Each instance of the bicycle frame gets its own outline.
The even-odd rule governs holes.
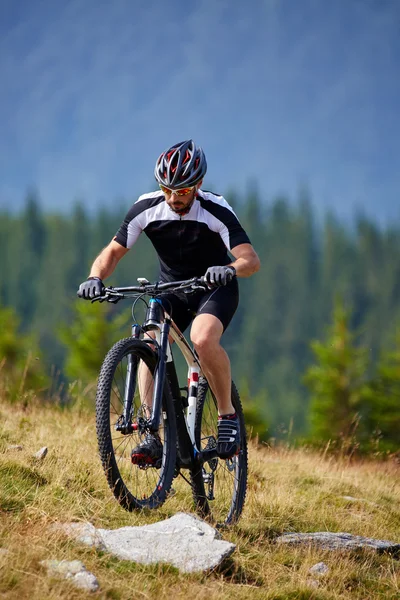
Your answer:
[[[201,372],[201,366],[197,356],[157,296],[157,289],[167,289],[180,283],[187,285],[191,283],[195,286],[196,279],[168,284],[159,284],[152,286],[145,279],[139,280],[143,287],[111,288],[106,289],[116,300],[124,298],[127,293],[146,293],[145,285],[149,284],[153,289],[142,328],[137,324],[132,324],[132,336],[150,344],[155,344],[158,349],[158,360],[155,375],[152,398],[152,409],[150,418],[145,420],[144,427],[155,434],[159,429],[162,406],[163,390],[167,376],[170,385],[174,403],[181,467],[189,468],[195,461],[199,466],[217,456],[216,449],[210,449],[200,452],[196,445],[195,434],[195,423],[198,385]],[[122,420],[117,429],[123,433],[130,433],[129,416],[131,412],[132,400],[132,391],[136,384],[135,377],[137,370],[131,355],[128,359],[128,366],[125,387]],[[188,376],[187,414],[185,412],[169,339],[169,335],[176,344],[187,363]],[[154,338],[147,333],[154,330]],[[98,300],[104,301],[105,297]]]
[[[152,299],[142,328],[144,332],[142,340],[152,344],[153,338],[146,339],[148,329],[155,331],[155,340],[159,349],[159,359],[156,371],[153,391],[152,412],[151,416],[147,423],[148,429],[153,432],[157,432],[159,428],[162,405],[162,395],[165,377],[168,377],[174,402],[180,453],[181,466],[189,467],[200,453],[196,445],[194,432],[197,396],[197,390],[201,368],[199,361],[194,352],[177,326],[162,305],[156,299]],[[169,335],[175,342],[187,363],[188,371],[188,381],[187,414],[185,415],[180,388],[173,359]],[[157,303],[156,307],[150,306]]]
[[[162,391],[162,387],[166,371],[174,380],[172,368],[174,364],[169,336],[175,342],[183,356],[187,364],[188,370],[188,412],[187,416],[188,430],[191,438],[194,444],[194,424],[197,394],[197,387],[201,369],[200,363],[194,352],[179,329],[165,310],[164,312],[165,323],[160,323],[155,334],[155,339],[160,350],[160,358],[156,374],[153,395],[153,406],[152,415],[148,424],[150,430],[157,431],[159,426],[159,418],[161,405]],[[144,335],[143,340],[152,343],[152,339],[147,339]],[[174,391],[180,390],[178,383],[178,387]],[[143,327],[146,330],[146,321]],[[163,356],[164,360],[160,360]]]

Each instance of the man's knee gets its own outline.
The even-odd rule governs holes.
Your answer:
[[[223,327],[220,321],[212,315],[200,315],[194,321],[191,332],[191,340],[196,350],[199,355],[206,352],[210,352],[219,346],[222,333],[223,333]]]
[[[191,337],[191,340],[196,351],[199,356],[206,352],[210,352],[217,345],[220,343],[214,339],[206,334],[200,334]]]

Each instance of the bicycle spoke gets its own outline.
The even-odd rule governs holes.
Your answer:
[[[212,514],[215,520],[220,523],[228,523],[237,519],[240,514],[243,505],[247,478],[247,448],[244,436],[242,440],[243,449],[231,459],[214,458],[203,465],[203,477],[205,484],[205,491],[208,496]],[[196,418],[196,434],[201,450],[215,448],[218,437],[218,413],[216,399],[205,382],[201,387],[198,411]],[[241,410],[240,402],[237,396],[233,394],[232,399],[236,411],[240,414]]]

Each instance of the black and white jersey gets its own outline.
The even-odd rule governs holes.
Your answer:
[[[129,248],[134,244],[143,230],[152,243],[159,257],[161,279],[165,281],[179,280],[204,275],[209,266],[225,265],[231,262],[228,252],[236,246],[250,241],[231,207],[223,197],[210,192],[199,190],[188,213],[182,216],[172,211],[166,202],[163,193],[159,191],[142,195],[133,205],[127,214],[114,239],[124,247]]]

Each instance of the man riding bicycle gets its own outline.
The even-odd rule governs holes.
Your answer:
[[[237,277],[248,277],[260,269],[260,261],[232,208],[222,196],[199,189],[207,170],[206,154],[191,139],[174,145],[159,156],[154,172],[161,191],[142,194],[128,212],[116,235],[94,261],[88,279],[79,286],[78,297],[91,299],[101,295],[104,287],[103,280],[111,275],[119,261],[129,251],[143,230],[154,246],[160,262],[160,281],[176,281],[205,275],[209,288],[190,294],[168,294],[163,298],[168,312],[172,309],[173,319],[182,332],[192,323],[190,336],[205,376],[217,400],[218,408],[218,429],[217,452],[223,458],[229,458],[238,451],[240,437],[239,422],[231,401],[231,378],[230,361],[220,341],[238,306],[239,297]],[[149,433],[143,442],[132,451],[132,462],[140,465],[142,460],[158,462],[163,453],[159,437]],[[228,250],[235,259],[230,260]]]

